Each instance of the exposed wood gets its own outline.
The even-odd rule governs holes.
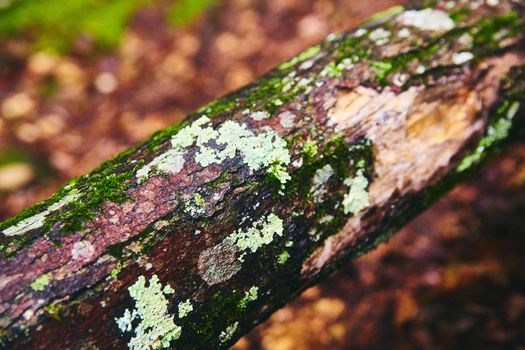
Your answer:
[[[432,9],[395,9],[351,32],[335,34],[237,92],[203,107],[179,126],[165,130],[85,176],[71,182],[51,198],[0,225],[0,318],[2,346],[16,349],[151,348],[209,349],[224,348],[344,261],[355,258],[381,242],[461,180],[522,126],[525,73],[523,46],[523,5],[514,0],[439,3]]]

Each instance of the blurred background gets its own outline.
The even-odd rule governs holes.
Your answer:
[[[318,42],[329,33],[353,27],[374,13],[403,2],[398,0],[160,0],[0,0],[0,220],[6,219],[26,207],[49,196],[70,178],[86,173],[108,158],[138,142],[156,130],[176,122],[205,103],[242,86],[279,63]],[[297,300],[278,312],[235,345],[235,350],[401,349],[525,349],[525,143],[517,143],[493,160],[472,180],[456,189],[377,250],[352,263],[319,285],[308,290]]]

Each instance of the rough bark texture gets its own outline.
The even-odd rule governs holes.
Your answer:
[[[144,349],[166,347],[185,349],[222,349],[348,258],[355,258],[382,241],[464,177],[522,125],[525,80],[522,27],[524,8],[518,0],[419,3],[412,8],[396,8],[351,32],[335,34],[237,92],[205,106],[180,125],[161,132],[85,176],[74,180],[52,197],[0,225],[0,303],[1,345],[8,348],[109,349]]]

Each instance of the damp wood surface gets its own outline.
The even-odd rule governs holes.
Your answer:
[[[49,199],[0,224],[0,347],[19,349],[151,349],[155,348],[206,349],[225,348],[307,288],[349,259],[356,258],[383,241],[482,164],[483,160],[522,131],[525,76],[523,45],[524,3],[517,1],[413,2],[378,15],[355,30],[334,34],[241,89],[201,108],[180,124],[161,131],[87,175],[73,180]]]

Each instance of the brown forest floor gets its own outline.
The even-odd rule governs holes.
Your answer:
[[[188,28],[175,30],[162,23],[162,9],[155,7],[147,8],[135,16],[120,48],[111,54],[93,55],[88,44],[79,40],[71,54],[57,57],[42,53],[31,53],[26,41],[17,37],[3,42],[0,49],[0,158],[17,158],[17,166],[0,166],[0,219],[4,219],[51,194],[68,179],[82,174],[157,130],[177,121],[206,102],[244,85],[273,66],[317,42],[330,32],[350,27],[374,13],[401,2],[393,0],[363,1],[231,0],[208,12]],[[239,341],[235,349],[307,350],[316,349],[525,349],[525,147],[524,143],[514,146],[489,164],[469,182],[459,187],[374,252],[352,263],[319,285],[308,290],[297,300],[272,316],[270,320]]]

